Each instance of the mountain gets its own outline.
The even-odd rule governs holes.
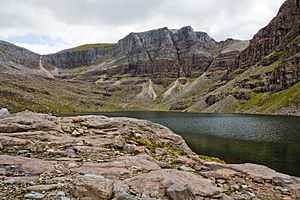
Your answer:
[[[217,56],[226,49],[229,56],[225,57],[225,62],[229,59],[233,60],[237,57],[239,52],[247,47],[248,41],[230,40],[223,42],[217,42],[206,33],[194,31],[189,25],[178,30],[169,30],[167,27],[140,33],[131,33],[115,44],[97,44],[85,45],[62,51],[55,54],[47,55],[42,56],[44,65],[57,67],[63,74],[68,75],[72,72],[78,75],[76,68],[80,68],[82,75],[85,71],[89,73],[83,75],[84,79],[94,77],[103,74],[129,74],[133,76],[166,77],[196,77],[202,74],[210,65],[213,61],[215,56]],[[224,57],[218,56],[222,59]]]
[[[48,78],[54,78],[52,74],[48,71],[50,71],[54,70],[54,68],[50,68],[46,69],[42,66],[40,58],[41,58],[41,55],[39,55],[28,50],[4,41],[0,41],[0,71],[4,71],[9,72],[16,73],[42,76]]]
[[[247,112],[270,113],[290,113],[299,114],[300,110],[300,84],[299,86],[300,75],[299,54],[300,50],[299,46],[300,42],[300,14],[299,1],[287,0],[281,7],[277,15],[267,26],[263,28],[255,35],[246,49],[241,52],[235,62],[235,67],[229,70],[226,76],[229,82],[223,86],[211,92],[188,109],[190,111],[199,110],[209,112]],[[210,105],[206,106],[208,101]]]
[[[64,50],[54,54],[44,55],[39,55],[11,44],[4,42],[0,43],[0,50],[2,57],[0,61],[0,66],[6,74],[0,77],[0,89],[8,94],[17,93],[18,98],[5,95],[0,96],[5,100],[0,107],[7,107],[17,111],[25,109],[47,112],[73,111],[132,110],[173,110],[193,112],[234,112],[300,115],[300,58],[300,13],[299,2],[294,0],[286,0],[280,9],[277,15],[267,26],[263,28],[249,41],[229,39],[219,42],[210,37],[207,33],[195,31],[189,26],[178,29],[163,28],[137,33],[131,33],[114,44],[88,44]],[[53,79],[45,80],[38,76],[20,78],[20,80],[32,80],[28,83],[14,81],[19,74],[32,75],[38,75]],[[29,94],[30,90],[37,91]]]
[[[276,17],[265,27],[258,32],[251,41],[249,47],[242,52],[237,60],[237,68],[248,68],[258,63],[263,67],[274,65],[275,70],[269,75],[269,79],[267,83],[267,90],[279,90],[287,88],[300,81],[299,57],[300,31],[300,15],[299,0],[287,0],[280,9]]]

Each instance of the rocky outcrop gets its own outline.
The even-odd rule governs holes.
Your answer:
[[[111,52],[111,56],[116,59],[115,65],[122,66],[124,71],[136,75],[146,74],[150,75],[163,76],[177,77],[181,75],[188,76],[192,76],[192,71],[199,70],[205,70],[211,62],[213,58],[211,51],[212,48],[216,47],[216,41],[203,32],[194,32],[190,26],[181,28],[180,30],[170,30],[167,28],[163,28],[140,33],[132,33],[127,36],[114,45]]]
[[[299,60],[298,52],[300,51],[299,47],[300,23],[300,15],[299,0],[286,0],[280,9],[276,17],[265,27],[258,32],[250,42],[250,46],[240,54],[236,62],[238,68],[247,68],[256,64],[261,64],[263,67],[273,65],[279,67],[272,67],[274,68],[271,73],[267,74],[268,76],[267,86],[263,91],[276,91],[288,88],[289,87],[300,81]]]
[[[40,55],[31,52],[8,43],[3,42],[0,48],[6,56],[5,60],[11,59],[12,63],[6,62],[11,68],[18,68],[16,64],[22,64],[24,71],[31,69],[42,70],[39,66],[42,66],[56,76],[60,75],[65,77],[76,76],[82,79],[90,78],[97,79],[100,75],[107,74],[130,74],[134,76],[169,77],[173,78],[182,77],[198,77],[211,66],[212,61],[213,63],[212,67],[224,67],[232,64],[232,60],[237,57],[237,54],[247,46],[247,42],[229,39],[221,42],[217,42],[206,33],[194,31],[189,25],[178,30],[162,28],[139,33],[131,33],[116,44],[89,44],[61,51],[55,54],[43,55],[40,63]],[[48,73],[44,72],[43,76]]]
[[[33,69],[38,69],[39,59],[39,55],[28,50],[24,48],[19,47],[10,43],[4,41],[0,41],[0,65],[4,67],[7,67],[16,68],[16,65],[21,65],[28,68]]]
[[[253,38],[250,42],[249,47],[242,52],[237,60],[238,67],[246,68],[256,64],[258,62],[259,62],[273,50],[285,41],[286,36],[294,29],[297,29],[300,21],[300,9],[298,5],[298,0],[286,0],[280,9],[276,17],[265,27],[258,32]]]
[[[248,47],[249,43],[249,41],[244,41],[238,40],[228,39],[224,41],[221,41],[219,44],[220,51],[217,54],[210,66],[209,69],[213,69],[217,68],[226,69],[230,71],[231,69],[235,68],[235,61],[241,52],[242,51]]]
[[[144,75],[154,77],[196,77],[202,74],[210,66],[214,59],[214,56],[219,56],[216,64],[222,63],[222,67],[228,63],[232,64],[232,59],[236,58],[238,53],[247,46],[247,42],[229,39],[223,42],[217,42],[206,33],[194,31],[189,25],[178,30],[171,30],[167,28],[162,28],[139,33],[131,33],[116,44],[109,46],[97,46],[87,45],[88,48],[76,48],[59,52],[55,54],[47,55],[43,56],[43,61],[44,65],[55,66],[59,68],[73,68],[93,65],[98,66],[92,71],[90,71],[83,76],[89,77],[96,74],[100,75],[105,74],[130,74],[134,76],[140,76]]]
[[[50,66],[45,69],[41,64],[40,60],[41,56],[38,54],[32,52],[24,48],[19,47],[10,43],[2,41],[0,41],[0,73],[4,73],[3,72],[7,73],[20,74],[33,75],[42,76],[46,78],[53,78],[53,75],[48,71],[50,71],[54,70],[54,66],[50,67]]]
[[[45,65],[55,66],[59,68],[73,68],[98,64],[104,62],[107,57],[108,53],[110,50],[110,46],[102,46],[98,47],[91,47],[86,49],[72,50],[64,50],[54,54],[43,55],[43,63],[45,63]]]
[[[266,167],[252,164],[236,165],[223,164],[200,159],[198,155],[192,152],[181,137],[175,134],[165,127],[148,121],[125,118],[109,118],[102,116],[57,117],[29,112],[24,112],[9,115],[0,120],[0,146],[1,150],[0,161],[0,197],[4,199],[108,199],[171,199],[175,200],[196,199],[247,199],[271,197],[277,199],[299,199],[300,179],[279,173]]]

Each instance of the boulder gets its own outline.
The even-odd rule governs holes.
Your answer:
[[[124,181],[129,187],[139,192],[142,196],[156,198],[164,198],[164,194],[168,194],[169,198],[174,199],[194,199],[197,197],[212,197],[221,193],[223,190],[215,186],[207,179],[201,177],[195,174],[189,172],[185,172],[172,169],[164,169],[142,174]]]
[[[77,176],[74,182],[74,186],[72,192],[73,196],[81,199],[83,198],[92,200],[93,199],[110,200],[113,194],[113,188],[114,182],[99,175],[86,174],[84,175]]]
[[[0,119],[3,118],[7,117],[9,114],[9,112],[7,108],[1,108],[0,111]]]

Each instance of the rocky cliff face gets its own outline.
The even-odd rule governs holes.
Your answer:
[[[9,68],[15,68],[17,64],[18,65],[21,65],[28,68],[33,69],[38,69],[39,61],[39,55],[28,50],[4,41],[0,41],[0,65],[8,69]]]
[[[285,89],[300,81],[299,56],[298,54],[300,50],[299,46],[300,42],[299,38],[300,34],[300,13],[299,0],[287,0],[280,9],[276,17],[265,27],[258,32],[251,41],[249,47],[243,51],[241,53],[236,61],[238,68],[248,68],[256,64],[262,65],[264,67],[273,66],[272,72],[268,74],[265,91],[275,91]]]
[[[45,69],[41,61],[41,55],[35,53],[28,50],[24,48],[19,47],[10,43],[2,41],[0,41],[0,72],[23,74],[35,75],[42,76],[46,78],[53,78],[53,75],[48,71],[54,70],[54,68],[48,67]]]
[[[216,54],[215,59],[214,57],[213,61],[210,66],[210,69],[215,68],[219,68],[231,70],[231,69],[235,68],[235,62],[237,58],[240,54],[240,52],[247,48],[249,44],[249,41],[244,41],[238,40],[228,39],[224,41],[221,41],[219,44],[219,50]]]
[[[54,66],[60,68],[73,68],[98,64],[104,61],[107,57],[110,50],[110,44],[109,46],[105,46],[89,47],[86,49],[78,49],[64,50],[54,54],[43,55],[43,63],[46,65]]]
[[[219,64],[224,66],[227,62],[231,64],[233,59],[237,57],[237,54],[247,46],[247,42],[235,40],[228,40],[225,42],[217,42],[206,33],[193,31],[192,27],[188,26],[177,30],[169,30],[167,27],[140,33],[132,33],[127,36],[112,46],[96,47],[89,46],[89,48],[81,49],[64,50],[55,54],[47,55],[43,56],[43,64],[53,66],[60,68],[73,68],[92,65],[101,65],[101,67],[95,68],[94,73],[90,72],[86,76],[94,75],[97,71],[101,70],[100,74],[106,73],[113,74],[130,74],[134,76],[139,76],[143,75],[155,77],[178,77],[182,76],[191,77],[197,77],[207,70],[213,61],[215,56],[224,53],[218,57],[219,62],[216,62],[214,66]]]
[[[266,56],[273,50],[284,42],[288,34],[291,34],[291,31],[298,28],[300,20],[300,9],[298,0],[287,0],[282,6],[279,11],[276,17],[265,27],[258,32],[253,38],[250,43],[249,47],[241,53],[237,62],[238,67],[246,68],[251,66],[262,60]]]
[[[111,55],[116,59],[116,63],[126,68],[125,71],[134,74],[149,74],[161,76],[166,74],[172,77],[176,77],[181,75],[186,76],[191,76],[193,71],[199,70],[203,71],[207,69],[212,61],[213,60],[212,49],[217,47],[217,43],[205,33],[201,32],[194,32],[192,28],[188,26],[178,30],[170,30],[166,28],[159,29],[141,33],[132,33],[117,43],[112,49]]]

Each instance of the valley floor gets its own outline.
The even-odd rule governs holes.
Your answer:
[[[270,92],[258,93],[248,89],[240,90],[233,86],[238,82],[244,79],[246,73],[242,74],[231,81],[226,83],[216,81],[223,74],[220,71],[220,75],[213,78],[207,73],[196,79],[191,79],[185,78],[175,79],[167,78],[150,80],[149,78],[135,77],[131,77],[124,75],[113,77],[106,81],[94,83],[82,80],[70,79],[47,79],[36,76],[26,76],[1,73],[0,80],[0,107],[6,107],[12,112],[17,112],[27,110],[38,112],[47,113],[86,112],[120,111],[125,110],[143,110],[166,111],[205,112],[242,113],[269,114],[300,115],[300,83],[296,84],[288,89],[274,93]],[[246,94],[247,98],[242,97]]]

